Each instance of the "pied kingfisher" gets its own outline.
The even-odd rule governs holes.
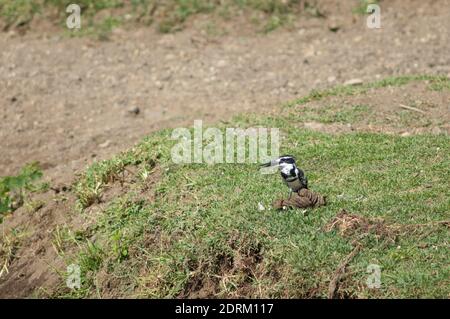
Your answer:
[[[307,178],[302,170],[296,166],[295,158],[289,155],[285,155],[278,158],[267,163],[260,165],[264,167],[278,166],[283,180],[290,190],[289,199],[291,198],[292,192],[297,192],[301,189],[305,188],[306,190],[308,187],[308,183]]]

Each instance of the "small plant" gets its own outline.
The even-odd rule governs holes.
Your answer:
[[[117,231],[113,232],[110,239],[111,241],[113,254],[118,261],[121,261],[127,258],[129,253],[127,245],[122,235],[118,229]]]
[[[79,264],[81,268],[85,273],[98,271],[102,265],[104,257],[104,253],[100,247],[91,241],[87,240],[83,251],[80,253]]]
[[[40,188],[33,183],[42,177],[42,172],[39,167],[37,162],[34,162],[25,166],[17,176],[7,176],[0,179],[0,222],[3,215],[14,211],[23,205],[24,201],[24,191],[35,191]]]

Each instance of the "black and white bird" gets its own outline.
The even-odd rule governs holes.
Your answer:
[[[306,190],[308,187],[308,181],[306,176],[303,171],[296,166],[296,162],[294,156],[284,155],[267,163],[260,165],[263,167],[267,167],[278,166],[283,180],[290,190],[289,199],[291,198],[292,192],[297,192],[301,189],[305,188]]]

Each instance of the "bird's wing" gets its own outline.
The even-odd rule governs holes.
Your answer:
[[[307,188],[308,188],[308,180],[304,172],[300,169],[298,169],[298,175],[299,179],[304,187]]]

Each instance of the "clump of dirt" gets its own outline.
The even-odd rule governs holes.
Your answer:
[[[345,279],[348,277],[347,268],[351,261],[362,251],[365,246],[363,239],[370,235],[374,236],[379,240],[384,240],[390,244],[395,243],[399,234],[400,227],[395,226],[387,223],[381,218],[369,218],[349,213],[343,208],[332,220],[325,225],[324,231],[329,232],[335,230],[344,238],[351,240],[353,248],[351,252],[345,257],[336,269],[331,278],[329,283],[327,295],[329,299],[346,299],[355,297],[345,290]]]
[[[368,218],[352,214],[343,209],[326,225],[324,230],[327,232],[337,230],[340,235],[345,238],[360,239],[370,234],[374,235],[380,239],[386,239],[391,242],[395,242],[398,234],[395,228],[387,224],[382,218]]]
[[[232,255],[228,253],[221,253],[215,256],[213,262],[201,262],[197,263],[194,271],[194,275],[191,277],[184,290],[179,297],[184,298],[214,298],[219,297],[231,286],[237,287],[231,291],[227,291],[227,297],[237,298],[254,295],[255,289],[252,285],[253,280],[260,271],[260,266],[263,260],[262,249],[262,245],[258,244],[257,245],[246,248],[236,246]],[[233,248],[233,242],[229,248]]]
[[[301,189],[300,191],[293,193],[289,199],[279,199],[274,201],[273,205],[274,209],[279,210],[290,208],[311,208],[318,207],[326,205],[326,197],[323,196],[308,189]]]
[[[450,227],[450,221],[446,220],[433,222],[422,224],[403,224],[389,223],[381,218],[369,218],[350,213],[343,208],[332,220],[325,225],[324,230],[326,232],[337,230],[342,237],[349,239],[353,239],[353,244],[357,243],[362,239],[369,235],[374,235],[377,239],[386,241],[389,243],[395,243],[397,239],[405,233],[410,233],[423,234],[424,230],[433,230],[437,227]]]

